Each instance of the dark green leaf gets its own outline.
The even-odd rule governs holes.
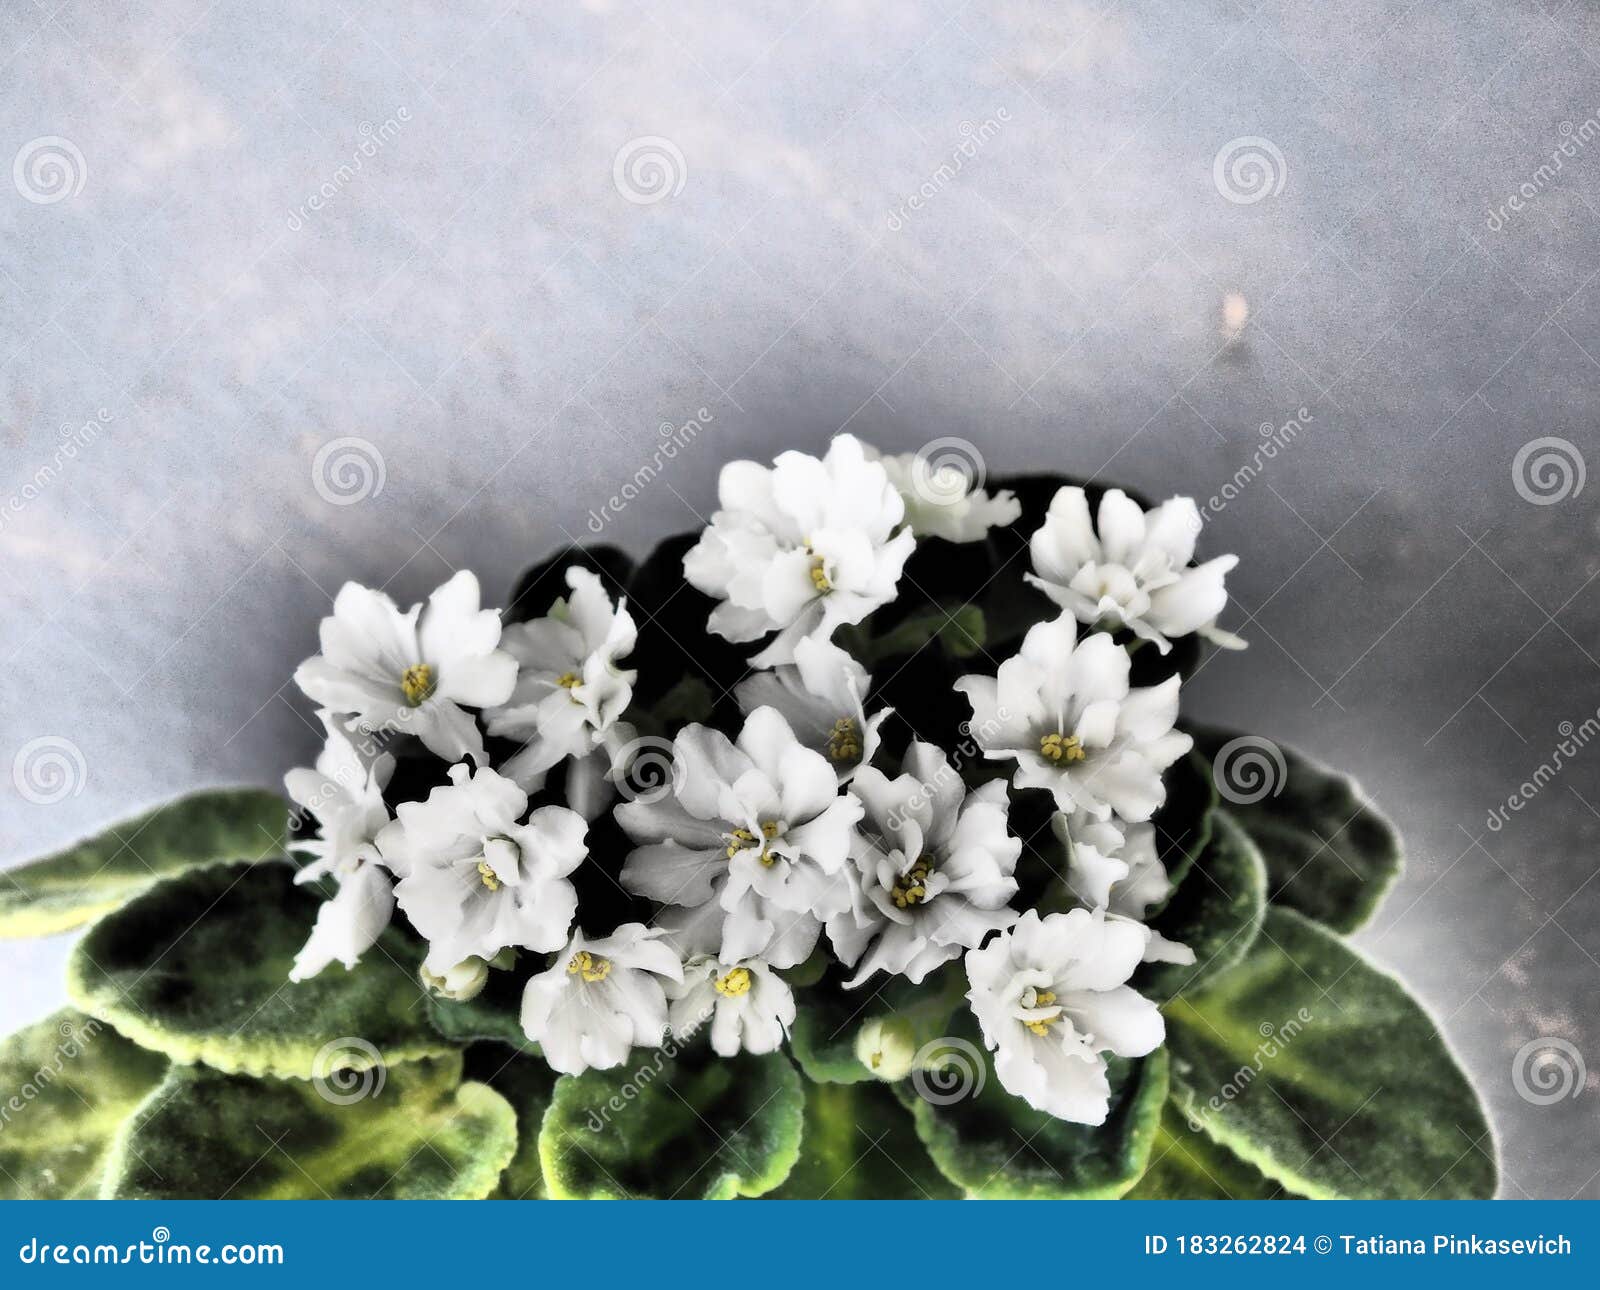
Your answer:
[[[976,605],[935,606],[909,617],[883,635],[864,640],[857,655],[867,667],[875,667],[886,661],[917,653],[934,641],[938,642],[947,655],[955,659],[969,659],[983,651],[986,637],[984,614]]]
[[[1291,910],[1271,907],[1252,953],[1200,993],[1183,995],[1166,1007],[1175,1101],[1185,1117],[1225,1147],[1289,1189],[1311,1196],[1365,1198],[1457,1198],[1492,1196],[1496,1177],[1493,1140],[1477,1097],[1430,1018],[1395,979],[1371,965],[1328,929]]]
[[[837,970],[815,986],[796,990],[797,1016],[791,1031],[791,1053],[809,1080],[817,1082],[847,1084],[878,1079],[855,1055],[856,1035],[868,1021],[894,1019],[909,1025],[915,1048],[946,1034],[950,1017],[961,1004],[967,985],[960,961],[954,961],[931,974],[918,986],[905,978],[878,975],[853,990],[844,990],[838,983],[841,978]]]
[[[138,1043],[180,1062],[200,1061],[227,1071],[307,1077],[317,1070],[400,1062],[450,1051],[428,1021],[425,997],[415,975],[421,955],[393,929],[349,972],[336,963],[312,979],[292,985],[287,978],[295,954],[311,931],[320,901],[315,894],[292,884],[294,869],[284,862],[250,866],[213,866],[163,882],[96,923],[75,948],[68,969],[68,990],[75,1004]]]
[[[783,1185],[769,1196],[773,1199],[953,1199],[962,1194],[939,1173],[916,1134],[912,1117],[887,1084],[874,1082],[849,1085],[806,1083],[805,1125],[799,1159]]]
[[[558,1077],[541,1058],[509,1057],[503,1061],[496,1061],[484,1080],[504,1096],[515,1111],[518,1131],[518,1147],[491,1199],[532,1200],[548,1198],[539,1151],[539,1138],[544,1117],[550,1105]]]
[[[480,1199],[492,1192],[516,1147],[516,1120],[509,1103],[485,1084],[461,1082],[461,1058],[454,1056],[388,1068],[377,1067],[324,1082],[251,1078],[198,1067],[175,1067],[134,1114],[114,1144],[102,1194],[110,1199]]]
[[[1199,1131],[1188,1126],[1170,1102],[1164,1114],[1146,1172],[1124,1199],[1275,1199],[1296,1197]]]
[[[220,860],[255,859],[282,854],[288,809],[282,797],[258,789],[218,789],[191,794],[117,824],[58,853],[8,871],[0,896],[0,937],[41,936],[68,930],[119,906],[163,878]]]
[[[784,1181],[799,1155],[804,1101],[800,1078],[783,1054],[718,1058],[705,1054],[639,1049],[636,1062],[615,1070],[560,1077],[540,1134],[539,1151],[551,1197],[592,1199],[644,1198],[719,1199],[766,1194]]]
[[[1366,922],[1403,867],[1399,836],[1349,777],[1321,766],[1301,754],[1257,737],[1207,729],[1196,729],[1197,748],[1212,762],[1233,740],[1242,739],[1212,772],[1228,810],[1255,841],[1266,865],[1270,900],[1294,909],[1341,932],[1352,932]]]
[[[472,1000],[455,1001],[428,994],[426,1014],[438,1033],[453,1043],[465,1043],[482,1040],[507,1045],[521,1053],[536,1054],[540,1049],[523,1034],[520,1019],[521,996],[528,975],[526,971],[491,969],[484,990]]]
[[[69,1199],[97,1195],[110,1143],[126,1117],[163,1077],[169,1065],[165,1058],[136,1047],[103,1022],[66,1008],[0,1041],[0,1156],[0,1199]]]

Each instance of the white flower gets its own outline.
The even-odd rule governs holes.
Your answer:
[[[723,602],[710,616],[709,630],[733,642],[749,642],[775,631],[780,635],[751,660],[759,668],[792,661],[795,643],[809,635],[828,640],[839,625],[857,623],[894,597],[902,568],[916,541],[908,528],[895,532],[904,518],[904,505],[881,464],[866,460],[862,445],[851,435],[838,435],[822,460],[795,451],[780,454],[771,469],[747,460],[724,465],[719,477],[719,510],[683,563],[686,577],[698,590]]]
[[[780,665],[775,671],[759,672],[740,683],[734,692],[742,712],[747,715],[762,706],[772,707],[783,715],[801,743],[829,759],[840,785],[850,782],[858,768],[871,762],[879,743],[879,728],[893,711],[887,707],[867,717],[863,704],[871,684],[867,670],[844,650],[819,638],[807,638],[796,644],[793,663]]]
[[[531,978],[524,989],[520,1022],[529,1040],[538,1044],[552,1069],[573,1076],[589,1069],[610,1069],[622,1064],[633,1046],[659,1046],[665,1039],[669,1011],[662,981],[682,981],[682,968],[673,949],[658,939],[663,933],[632,922],[619,927],[611,936],[592,940],[577,932],[547,971]]]
[[[854,1048],[857,1059],[878,1079],[891,1082],[900,1080],[910,1073],[916,1064],[916,1056],[919,1050],[915,1033],[909,1022],[900,1017],[881,1016],[867,1019],[857,1033]]]
[[[515,688],[506,702],[484,712],[488,733],[523,740],[525,745],[499,769],[531,792],[543,786],[546,773],[565,758],[576,759],[570,776],[581,781],[594,805],[574,803],[590,819],[606,803],[592,793],[611,772],[616,755],[634,738],[634,729],[620,718],[631,702],[635,672],[617,665],[634,647],[637,629],[624,601],[614,606],[595,572],[574,566],[565,572],[571,596],[557,600],[547,616],[505,627],[500,644],[519,664]],[[569,782],[569,799],[575,785]]]
[[[377,842],[386,861],[401,875],[395,896],[419,933],[431,943],[425,966],[438,975],[471,956],[490,958],[508,946],[546,952],[559,948],[568,936],[576,910],[576,894],[568,877],[584,859],[586,826],[580,815],[562,806],[540,807],[519,823],[529,804],[526,792],[488,767],[473,771],[460,762],[449,769],[450,784],[433,789],[426,801],[400,804],[397,819],[380,834]]]
[[[459,1002],[470,1001],[483,991],[488,979],[489,963],[481,957],[472,956],[437,973],[424,964],[419,971],[420,983],[435,996],[448,1000]]]
[[[402,613],[388,596],[349,581],[335,598],[334,613],[321,621],[321,652],[301,664],[294,677],[305,694],[334,713],[356,717],[366,729],[415,734],[433,753],[450,762],[469,756],[480,765],[484,760],[483,738],[473,718],[461,706],[487,708],[504,702],[511,694],[516,678],[516,660],[497,648],[502,628],[497,612],[480,608],[479,585],[474,575],[463,570],[433,592],[425,609],[417,605]]]
[[[880,455],[869,446],[865,450],[868,460],[878,460],[904,502],[906,523],[917,538],[936,537],[955,543],[982,541],[990,528],[1008,526],[1021,516],[1021,505],[1009,490],[1001,490],[991,497],[982,487],[973,488],[971,475],[956,464],[929,458],[922,453]]]
[[[850,885],[843,874],[853,825],[860,817],[861,805],[851,794],[840,795],[834,771],[823,756],[802,746],[777,710],[762,707],[748,717],[735,744],[717,731],[696,724],[685,727],[675,738],[671,797],[623,803],[614,810],[617,821],[640,846],[629,854],[621,872],[622,885],[636,894],[667,904],[687,907],[704,920],[722,919],[718,952],[729,963],[759,956],[775,967],[791,967],[809,955],[821,930],[819,921],[848,907]]]
[[[1103,1124],[1110,1105],[1103,1052],[1132,1058],[1149,1054],[1164,1041],[1164,1025],[1158,1007],[1125,984],[1142,959],[1147,931],[1134,922],[1106,918],[1078,909],[1041,917],[1030,909],[1008,930],[965,956],[970,1001],[988,1047],[996,1051],[995,1070],[1005,1088],[1038,1110],[1058,1118],[1091,1125]]]
[[[286,789],[296,805],[319,821],[315,839],[293,842],[290,848],[316,857],[296,874],[295,883],[307,883],[331,874],[339,883],[337,894],[321,906],[311,936],[297,956],[289,980],[307,980],[337,959],[351,969],[389,923],[394,905],[390,877],[381,864],[374,838],[390,819],[382,794],[394,770],[394,757],[384,753],[367,760],[325,709],[318,712],[328,735],[314,769],[296,768],[285,775]]]
[[[1104,819],[1113,811],[1129,822],[1147,821],[1166,798],[1160,773],[1190,749],[1193,739],[1172,729],[1178,712],[1178,678],[1174,675],[1156,686],[1129,689],[1129,655],[1107,634],[1097,632],[1076,643],[1074,620],[1066,616],[1030,628],[1019,654],[1000,664],[997,677],[966,676],[955,684],[973,706],[972,734],[989,759],[1017,759],[1013,782],[1019,788],[1050,789],[1060,810],[1082,809]]]
[[[1013,876],[1022,843],[1008,833],[1005,783],[994,781],[968,794],[959,774],[934,745],[913,741],[906,753],[902,774],[892,780],[872,766],[861,769],[852,788],[866,810],[852,847],[853,907],[826,921],[829,938],[840,959],[858,969],[846,987],[855,987],[876,971],[905,975],[914,983],[1018,917],[1007,903],[1018,889]]]
[[[1163,655],[1171,648],[1170,638],[1196,632],[1228,648],[1243,648],[1244,642],[1214,625],[1227,602],[1223,576],[1237,564],[1237,556],[1227,555],[1190,567],[1201,523],[1194,501],[1186,497],[1173,497],[1147,513],[1119,489],[1108,490],[1100,501],[1097,530],[1091,523],[1085,490],[1065,486],[1054,496],[1044,524],[1032,537],[1030,547],[1034,570],[1026,578],[1081,622],[1109,629],[1126,626],[1142,639],[1153,641]]]
[[[778,1050],[796,1016],[795,1000],[789,986],[761,959],[749,959],[729,963],[707,955],[694,957],[684,964],[682,982],[667,986],[670,1031],[677,1037],[687,1038],[709,1019],[711,1023],[710,1045],[720,1056],[731,1057],[742,1051],[760,1055]]]
[[[1145,823],[1125,826],[1110,820],[1101,821],[1081,810],[1070,816],[1058,813],[1052,820],[1052,830],[1066,849],[1068,857],[1067,885],[1073,896],[1088,908],[1143,923],[1151,906],[1167,899],[1173,888],[1159,856],[1153,824]],[[1193,950],[1152,930],[1143,959],[1185,965],[1196,962]]]

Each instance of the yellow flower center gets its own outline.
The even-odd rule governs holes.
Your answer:
[[[1078,736],[1056,732],[1043,735],[1040,744],[1040,752],[1046,758],[1054,762],[1064,761],[1071,763],[1084,760],[1086,753]]]
[[[426,663],[419,663],[407,667],[403,672],[400,679],[400,686],[407,704],[412,707],[419,706],[434,694],[437,685],[432,667]]]
[[[570,690],[574,689],[582,683],[582,677],[576,673],[569,671],[562,674],[557,680],[557,686]]]
[[[725,997],[734,998],[747,994],[751,987],[751,974],[745,967],[737,967],[717,979],[714,984],[716,991]]]
[[[610,960],[602,956],[594,955],[587,951],[578,951],[571,958],[567,966],[568,974],[581,976],[583,981],[593,983],[603,981],[609,975],[612,965]]]
[[[853,761],[861,756],[862,749],[857,724],[853,718],[843,716],[834,723],[827,744],[827,754],[832,761],[839,762]]]
[[[502,885],[489,863],[485,860],[478,862],[476,867],[482,883],[490,892],[498,891]]]
[[[757,858],[765,867],[771,867],[775,860],[766,844],[775,838],[781,830],[778,822],[769,820],[760,823],[761,839],[759,843],[755,834],[744,828],[736,828],[728,836],[730,840],[724,855],[731,863],[742,851],[760,846],[762,851]]]
[[[1042,1037],[1047,1035],[1049,1027],[1058,1018],[1044,1018],[1023,1023],[1027,1029],[1037,1036]],[[1056,998],[1054,991],[1044,990],[1038,990],[1034,992],[1032,1007],[1048,1007],[1054,1005]]]
[[[917,860],[908,871],[900,876],[892,887],[890,893],[892,899],[897,908],[904,909],[922,902],[927,898],[926,883],[932,869],[932,863],[925,857]]]

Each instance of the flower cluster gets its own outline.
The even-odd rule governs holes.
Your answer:
[[[465,571],[404,612],[382,593],[347,583],[321,627],[321,649],[295,675],[328,731],[316,768],[291,771],[287,788],[301,810],[299,881],[334,883],[292,972],[296,980],[360,959],[401,915],[425,947],[421,979],[445,999],[472,1000],[494,971],[518,974],[521,1028],[557,1072],[619,1067],[635,1047],[655,1047],[705,1029],[715,1054],[770,1053],[785,1043],[811,981],[872,993],[874,979],[964,973],[966,998],[1004,1088],[1051,1116],[1096,1125],[1108,1115],[1107,1054],[1141,1057],[1164,1042],[1160,1011],[1128,983],[1142,962],[1193,960],[1143,921],[1170,891],[1152,820],[1167,795],[1163,775],[1192,743],[1176,728],[1179,675],[1135,685],[1133,654],[1163,655],[1186,633],[1237,644],[1216,626],[1232,556],[1194,566],[1196,508],[1180,497],[1147,512],[1118,490],[1104,493],[1094,520],[1083,488],[1060,488],[1027,547],[1040,616],[1008,658],[975,657],[953,688],[972,709],[959,746],[942,746],[904,699],[892,711],[874,685],[876,633],[911,579],[906,564],[919,545],[982,543],[1023,521],[1018,500],[838,435],[821,459],[795,452],[722,469],[714,517],[683,558],[683,579],[706,600],[708,633],[756,652],[702,721],[663,717],[637,697],[636,682],[661,660],[646,657],[628,600],[579,559],[563,570],[567,593],[531,620],[505,624]],[[640,792],[629,776],[642,746],[671,764],[654,789]],[[1025,837],[1016,807],[1025,798],[1044,805],[1051,824]],[[581,897],[589,871],[619,894],[602,908]]]

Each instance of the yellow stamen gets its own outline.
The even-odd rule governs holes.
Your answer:
[[[582,676],[569,670],[557,678],[557,686],[571,690],[582,684]]]
[[[765,867],[771,867],[776,861],[765,844],[776,838],[781,830],[779,822],[770,820],[759,823],[763,842],[758,843],[756,835],[744,828],[736,828],[729,835],[729,844],[725,851],[725,856],[731,863],[742,851],[760,846],[761,851],[757,858]]]
[[[418,707],[435,693],[436,683],[432,666],[426,663],[419,663],[407,667],[401,675],[400,686],[407,704],[412,707]]]
[[[487,861],[480,861],[477,865],[477,871],[484,886],[491,892],[498,891],[502,884]]]
[[[734,998],[745,994],[751,989],[751,975],[746,968],[736,967],[716,980],[714,984],[716,991],[725,997]]]
[[[1043,756],[1052,761],[1057,762],[1064,760],[1070,763],[1085,760],[1086,753],[1078,736],[1056,732],[1043,735],[1040,744],[1040,751]]]
[[[827,575],[824,561],[821,557],[813,556],[810,567],[810,578],[815,589],[819,592],[826,593],[832,589],[832,585]]]
[[[1047,1035],[1049,1026],[1059,1018],[1047,1018],[1038,1020],[1024,1022],[1025,1027],[1037,1036],[1042,1037]],[[1038,990],[1034,992],[1033,1007],[1048,1007],[1055,1004],[1056,996],[1053,991],[1045,990]]]
[[[587,951],[578,951],[570,959],[567,968],[568,974],[580,975],[583,981],[590,983],[602,982],[609,975],[612,965],[610,960],[602,956],[594,955]]]
[[[853,761],[861,756],[862,749],[855,719],[843,716],[834,723],[827,744],[827,754],[832,761],[839,762]]]
[[[906,873],[900,876],[892,887],[890,893],[892,899],[897,908],[904,909],[922,902],[927,898],[926,883],[932,870],[931,862],[925,857],[919,859]]]

